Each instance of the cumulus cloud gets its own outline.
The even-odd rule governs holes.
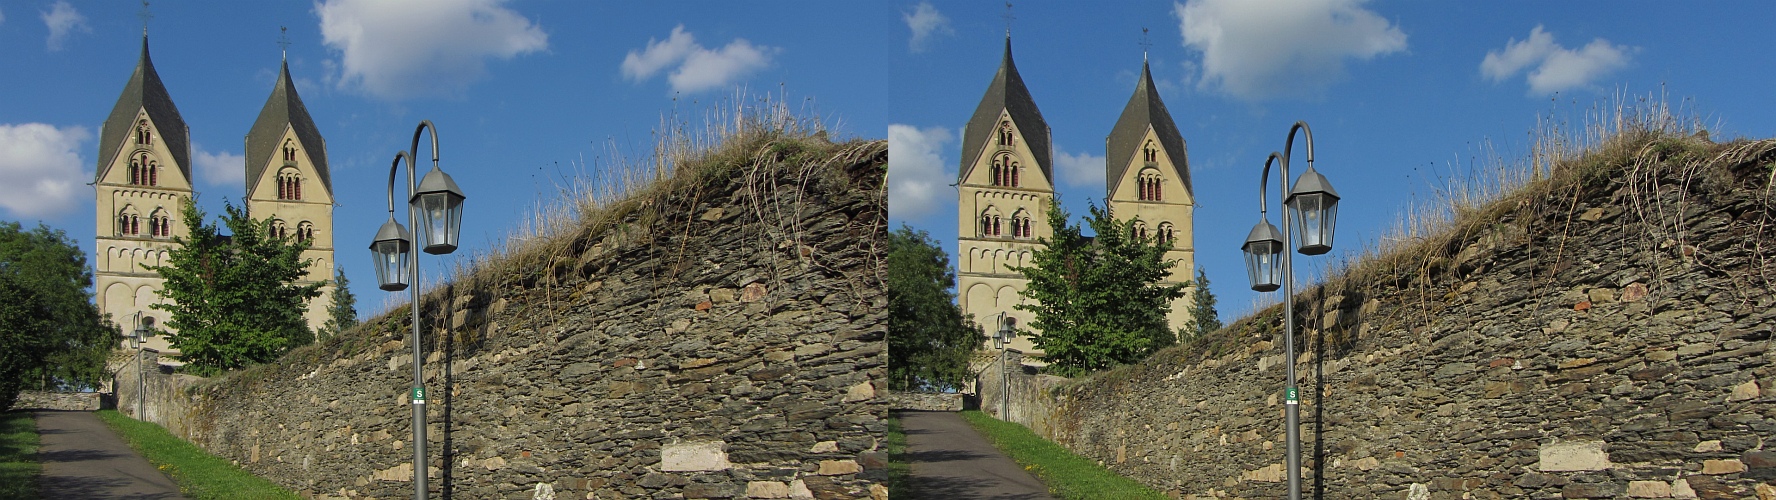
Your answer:
[[[243,192],[245,180],[245,155],[228,152],[209,152],[200,144],[193,144],[194,153],[193,164],[199,177],[208,185],[231,188],[236,192]]]
[[[909,43],[909,50],[916,53],[925,51],[928,47],[928,43],[933,35],[953,35],[954,31],[950,24],[950,20],[940,12],[928,1],[922,1],[910,12],[903,12],[903,20],[908,26],[912,33]]]
[[[1275,97],[1309,97],[1319,95],[1330,83],[1343,79],[1347,59],[1365,60],[1406,49],[1406,36],[1397,26],[1360,5],[1367,0],[1191,0],[1185,4],[1174,3],[1174,16],[1179,20],[1183,47],[1202,53],[1200,89],[1218,92],[1250,102]]]
[[[0,124],[0,206],[12,212],[15,217],[53,217],[69,213],[76,208],[76,201],[89,198],[75,194],[93,173],[82,170],[83,162],[78,153],[82,149],[81,144],[93,137],[85,127],[73,126],[62,128],[40,123]]]
[[[328,0],[315,4],[324,44],[339,54],[337,85],[383,99],[394,100],[426,96],[446,96],[459,94],[486,73],[486,61],[491,58],[507,59],[548,48],[548,36],[535,24],[501,5],[506,0]]]
[[[91,29],[87,23],[86,17],[65,0],[58,0],[51,7],[50,11],[40,11],[41,16],[47,27],[49,32],[46,44],[49,51],[59,51],[64,48],[64,44],[70,34],[75,32],[86,33],[91,33]]]
[[[1060,181],[1066,185],[1076,187],[1092,188],[1091,192],[1103,192],[1105,188],[1106,158],[1102,156],[1095,156],[1085,152],[1073,154],[1062,151],[1057,148],[1054,164]]]
[[[1533,28],[1529,36],[1523,40],[1509,39],[1504,49],[1489,51],[1479,66],[1484,77],[1496,83],[1513,77],[1527,68],[1532,68],[1525,79],[1529,86],[1529,95],[1538,96],[1590,85],[1595,80],[1624,67],[1629,63],[1629,56],[1636,49],[1622,45],[1615,45],[1602,38],[1597,38],[1578,50],[1566,48],[1555,42],[1553,35],[1539,25]]]
[[[690,93],[722,87],[770,64],[772,58],[780,48],[757,45],[738,37],[718,50],[710,50],[695,41],[695,37],[680,24],[663,40],[650,39],[644,49],[629,51],[620,66],[620,72],[628,80],[638,83],[649,80],[664,70],[676,66],[666,78],[673,92]]]
[[[888,131],[889,149],[889,205],[893,216],[904,219],[915,218],[930,214],[938,205],[938,197],[945,193],[953,175],[946,175],[945,163],[940,154],[942,145],[954,138],[952,132],[943,127],[933,127],[922,129],[910,125],[891,124]]]

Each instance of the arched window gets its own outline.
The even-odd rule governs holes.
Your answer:
[[[292,162],[296,161],[296,150],[293,141],[286,141],[282,149],[283,155],[283,159],[287,162]]]
[[[1020,209],[1011,216],[1010,227],[1011,231],[1010,236],[1017,238],[1028,238],[1032,234],[1030,213],[1024,209]]]
[[[136,130],[136,144],[145,146],[152,144],[152,133],[148,126],[148,122],[145,120],[140,120]]]
[[[294,169],[287,168],[279,172],[277,179],[278,191],[277,199],[282,200],[302,200],[302,180],[300,174]]]
[[[991,165],[991,184],[996,186],[1001,184],[1000,182],[1003,172],[1003,166],[1000,158],[994,158],[994,159]]]
[[[1003,221],[997,209],[989,207],[987,210],[983,211],[981,219],[982,224],[982,228],[981,232],[983,236],[1003,236]]]
[[[1139,238],[1144,239],[1148,237],[1148,231],[1144,222],[1138,220],[1134,222],[1132,230],[1135,236]]]
[[[1160,201],[1163,199],[1161,188],[1163,183],[1157,169],[1148,168],[1142,171],[1137,179],[1139,190],[1138,199],[1142,201]]]
[[[126,206],[123,210],[119,212],[118,221],[118,235],[135,236],[140,234],[140,218],[133,206]]]
[[[275,219],[270,222],[269,235],[276,238],[282,239],[287,237],[287,230],[285,221]]]
[[[1020,186],[1020,175],[1021,166],[1014,161],[1009,163],[1008,168],[1010,173],[1009,178],[1009,186],[1014,187]]]
[[[297,238],[303,241],[312,241],[314,238],[314,231],[313,224],[308,221],[303,221],[299,223],[297,231]]]
[[[164,210],[156,209],[149,217],[150,232],[151,236],[159,238],[169,236],[166,233],[165,214]]]
[[[1009,121],[1002,121],[998,131],[998,145],[1007,148],[1014,146],[1014,135]]]
[[[139,184],[138,181],[140,174],[143,169],[139,158],[132,158],[129,163],[128,176],[128,182],[131,184]]]
[[[1160,242],[1171,242],[1175,240],[1175,234],[1173,225],[1169,222],[1163,222],[1158,225],[1158,237]]]
[[[1143,148],[1143,158],[1144,162],[1151,163],[1157,161],[1157,151],[1152,142],[1148,141]]]

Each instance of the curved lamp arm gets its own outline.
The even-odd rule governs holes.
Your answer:
[[[1295,135],[1298,130],[1305,133],[1307,161],[1310,169],[1314,161],[1314,148],[1311,130],[1305,120],[1299,121],[1292,125],[1288,134],[1286,144],[1283,155],[1283,163],[1286,167],[1289,163],[1290,153]],[[1285,178],[1285,190],[1289,180]]]
[[[431,130],[431,155],[433,168],[436,169],[439,161],[439,143],[435,125],[428,120],[422,120],[415,130],[410,149],[410,156],[417,156],[417,153],[422,133],[428,130]]]
[[[1260,202],[1261,218],[1267,219],[1267,194],[1268,176],[1273,161],[1281,161],[1285,183],[1287,182],[1288,159],[1283,153],[1273,151],[1269,155],[1265,163],[1261,178],[1260,191]]]
[[[402,160],[406,159],[408,177],[409,181],[407,186],[410,196],[416,184],[415,179],[412,156],[406,151],[398,151],[390,167],[387,193],[388,199],[388,211],[392,218],[394,213],[393,194],[395,188],[396,178],[399,168],[402,164]]]

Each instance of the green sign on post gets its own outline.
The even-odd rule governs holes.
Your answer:
[[[1286,404],[1293,405],[1299,404],[1298,388],[1294,387],[1287,387],[1285,395]]]
[[[426,399],[425,387],[413,387],[411,393],[413,404],[424,404]]]

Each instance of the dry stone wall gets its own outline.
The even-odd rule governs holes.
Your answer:
[[[885,198],[886,144],[882,141],[832,145],[818,139],[762,144],[745,164],[659,197],[608,230],[548,255],[443,286],[422,301],[426,338],[431,489],[457,498],[885,498],[885,404],[875,396],[885,373]],[[404,308],[343,337],[293,353],[277,364],[190,388],[188,438],[264,477],[315,497],[390,498],[411,495],[408,321]]]
[[[1304,327],[1301,354],[1304,485],[1331,498],[1770,498],[1776,494],[1776,354],[1770,347],[1776,312],[1775,229],[1769,180],[1775,154],[1761,153],[1704,168],[1691,161],[1731,153],[1721,146],[1679,141],[1643,148],[1642,160],[1498,210],[1498,218],[1434,254],[1303,293],[1296,312]],[[1183,497],[1277,498],[1284,495],[1283,358],[1280,307],[1226,328],[1210,341],[1164,351],[1145,362],[1032,396],[1055,414],[1036,430],[1122,474]]]

